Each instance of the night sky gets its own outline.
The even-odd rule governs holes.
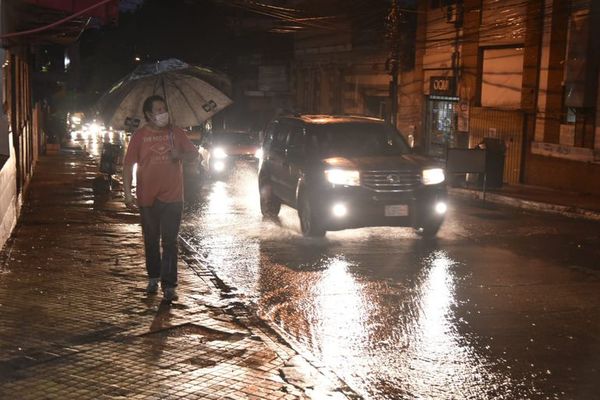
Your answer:
[[[121,13],[118,26],[86,31],[81,40],[81,54],[82,68],[81,91],[97,95],[110,87],[110,85],[128,73],[142,62],[150,62],[174,57],[190,63],[206,66],[231,73],[240,57],[266,48],[273,52],[279,51],[282,41],[286,41],[290,49],[290,35],[267,34],[266,32],[242,32],[238,27],[238,22],[249,15],[238,9],[222,5],[212,1],[156,0],[129,0],[121,3],[121,8],[132,11]]]
[[[171,58],[177,58],[192,64],[205,66],[229,74],[235,87],[237,82],[257,74],[256,61],[271,64],[289,65],[293,59],[294,36],[288,29],[316,32],[321,34],[331,32],[331,26],[322,27],[313,23],[307,24],[302,22],[303,18],[326,17],[326,26],[341,17],[349,18],[355,28],[372,30],[380,43],[384,40],[385,17],[389,10],[390,0],[329,0],[323,1],[307,0],[286,11],[274,13],[262,3],[228,0],[121,0],[118,25],[88,30],[83,34],[79,43],[81,61],[78,79],[73,88],[77,94],[77,104],[92,106],[98,98],[116,82],[142,63]]]

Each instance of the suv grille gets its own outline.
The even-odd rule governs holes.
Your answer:
[[[375,191],[382,192],[404,192],[413,190],[421,185],[421,174],[409,171],[361,171],[361,178],[362,186]]]

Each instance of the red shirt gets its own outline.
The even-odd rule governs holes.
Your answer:
[[[168,203],[183,201],[183,177],[182,164],[180,160],[172,160],[171,155],[171,142],[169,138],[171,130],[173,134],[173,146],[181,153],[199,152],[182,129],[176,127],[163,129],[159,131],[152,130],[148,126],[144,126],[133,134],[125,155],[124,164],[131,166],[137,163],[137,202],[139,207],[149,207],[153,205],[156,199]]]

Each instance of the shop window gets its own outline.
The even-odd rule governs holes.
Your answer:
[[[596,96],[596,85],[597,71],[594,67],[594,62],[589,57],[593,54],[590,44],[590,11],[589,10],[577,10],[573,11],[569,18],[566,46],[565,50],[566,56],[563,64],[564,68],[563,82],[564,86],[564,104],[568,107],[594,107]]]
[[[449,147],[461,147],[456,134],[456,123],[457,119],[456,108],[456,101],[439,98],[435,98],[431,96],[428,106],[428,123],[429,127],[427,143],[426,144],[429,154],[434,157],[441,159],[445,158],[446,150]]]
[[[567,144],[577,147],[590,148],[594,148],[595,136],[595,125],[596,117],[595,110],[591,108],[564,107],[561,122],[561,135],[565,132],[571,132],[572,138],[568,139],[567,143],[563,143],[564,141],[561,136],[561,144]]]
[[[562,110],[560,118],[561,125],[560,132],[560,144],[578,147],[582,147],[593,148],[595,139],[595,128],[596,114],[594,109],[589,107],[573,107],[568,105],[566,100],[567,96],[567,87],[563,87],[563,97]]]
[[[523,68],[523,48],[491,48],[483,50],[483,64],[481,80],[481,106],[486,107],[516,109],[521,107],[522,76]]]
[[[577,119],[577,109],[573,107],[566,107],[566,109],[563,115],[563,123],[568,124],[575,124]]]
[[[561,124],[573,125],[577,122],[577,118],[578,110],[576,107],[568,106],[566,101],[567,97],[567,87],[563,85],[562,90],[562,97]]]
[[[585,6],[583,2],[571,2],[565,51],[563,78],[563,92],[561,122],[561,144],[565,137],[564,132],[572,132],[571,137],[567,137],[569,145],[586,148],[594,148],[596,117],[597,79],[598,73],[594,63],[590,56],[593,52],[593,21],[589,6]]]

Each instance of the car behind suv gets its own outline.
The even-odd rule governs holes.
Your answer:
[[[241,131],[221,131],[211,133],[204,136],[200,144],[199,151],[201,159],[201,165],[205,172],[211,175],[216,176],[227,172],[234,168],[236,161],[244,161],[256,162],[256,153],[259,148],[258,142],[250,133]]]
[[[433,160],[414,154],[402,136],[392,127],[381,120],[363,117],[305,115],[278,118],[269,125],[265,133],[259,170],[260,207],[263,215],[272,217],[278,215],[282,203],[298,210],[302,233],[306,236],[324,236],[326,231],[371,226],[410,226],[423,236],[435,236],[443,221],[446,210],[446,191],[444,170],[435,164]]]

